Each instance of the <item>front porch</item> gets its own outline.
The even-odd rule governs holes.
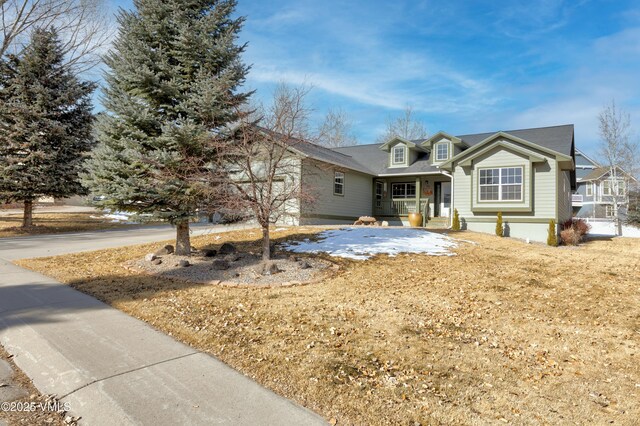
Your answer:
[[[448,227],[450,214],[451,194],[451,178],[443,174],[430,174],[430,175],[378,178],[374,179],[373,215],[379,220],[383,220],[397,224],[408,225],[408,213],[422,213],[424,225],[430,222]]]

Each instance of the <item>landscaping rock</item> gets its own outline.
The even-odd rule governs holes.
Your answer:
[[[275,263],[268,263],[264,265],[263,264],[262,275],[274,275],[280,272],[282,272],[281,271]]]
[[[182,267],[187,267],[191,266],[191,263],[187,260],[180,260],[179,262],[179,266]]]
[[[224,255],[235,253],[237,252],[237,248],[232,244],[228,243],[224,243],[220,248],[218,252],[219,254]]]
[[[297,262],[301,259],[300,258],[294,255],[290,255],[289,257],[289,261],[293,262]]]
[[[225,260],[228,262],[235,262],[239,260],[240,260],[241,256],[240,255],[236,253],[232,253],[225,256],[224,259]]]
[[[229,269],[229,265],[230,266],[228,261],[223,259],[217,259],[212,262],[212,268],[216,270],[225,270]]]
[[[300,269],[310,269],[311,267],[311,266],[307,261],[303,260],[298,263]]]
[[[388,227],[389,225],[390,224],[386,221],[382,221],[381,226],[384,227]]]
[[[157,255],[153,253],[150,253],[145,256],[145,260],[148,262],[151,262],[157,259]]]
[[[155,255],[158,256],[168,255],[174,253],[175,249],[174,250],[174,246],[170,245],[165,245],[164,247],[155,252]]]
[[[217,251],[212,249],[203,249],[202,251],[202,255],[205,257],[215,257],[217,253]]]
[[[151,263],[155,265],[159,265],[162,264],[162,260],[158,258],[154,259]]]

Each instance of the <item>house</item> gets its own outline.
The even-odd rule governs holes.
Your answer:
[[[303,224],[330,224],[351,223],[360,216],[368,215],[399,225],[407,225],[409,212],[421,212],[431,220],[442,220],[449,225],[454,208],[458,210],[461,221],[466,229],[494,233],[497,212],[502,212],[507,236],[545,242],[550,219],[559,224],[572,217],[571,194],[576,188],[574,125],[559,126],[456,136],[441,131],[426,140],[407,140],[397,136],[382,144],[372,144],[330,149],[304,142],[292,144],[292,151],[300,158],[301,178],[305,186],[315,192],[315,202],[301,202],[292,212],[290,223]]]
[[[576,167],[577,187],[572,197],[573,209],[575,217],[603,219],[614,218],[616,210],[615,198],[619,207],[626,208],[629,202],[628,189],[631,182],[637,180],[617,167],[614,174],[610,167],[604,167],[580,151],[576,149]],[[618,195],[614,197],[614,191]],[[621,211],[623,217],[625,212]]]

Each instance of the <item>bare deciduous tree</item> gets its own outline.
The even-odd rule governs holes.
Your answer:
[[[33,29],[38,28],[44,28],[55,27],[63,42],[63,52],[65,56],[67,65],[75,67],[76,72],[86,71],[100,62],[99,50],[103,47],[110,38],[109,23],[102,0],[0,0],[1,24],[0,57],[10,52],[18,56]]]
[[[219,151],[218,161],[214,166],[218,190],[217,194],[218,202],[227,209],[235,211],[250,211],[262,229],[263,261],[268,262],[271,256],[269,226],[286,217],[298,214],[302,203],[311,201],[313,197],[305,186],[300,171],[300,157],[295,154],[296,148],[309,143],[303,139],[308,134],[310,109],[305,105],[305,98],[309,91],[309,87],[291,87],[281,84],[275,91],[272,104],[266,108],[260,107],[252,113],[246,115],[235,128],[231,137],[223,136],[214,141]]]
[[[402,115],[395,118],[390,117],[388,118],[385,132],[378,137],[378,142],[382,143],[386,142],[393,137],[398,136],[408,140],[425,139],[427,138],[428,134],[426,127],[422,122],[416,120],[412,107],[408,105],[405,108]]]
[[[318,143],[330,148],[357,145],[357,140],[352,129],[353,125],[352,121],[348,116],[345,111],[338,109],[336,110],[330,109],[327,113],[323,122],[319,127],[317,137]]]
[[[628,201],[627,193],[629,189],[631,178],[637,171],[638,144],[630,140],[630,115],[616,107],[615,100],[612,100],[611,104],[604,107],[599,116],[599,131],[601,140],[600,155],[609,169],[610,195],[613,205],[613,212],[617,235],[622,235],[622,219],[621,214]]]

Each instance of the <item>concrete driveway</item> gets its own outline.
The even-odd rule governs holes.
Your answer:
[[[209,424],[246,425],[316,425],[327,424],[318,415],[266,389],[215,358],[176,341],[146,324],[48,277],[22,269],[8,262],[13,259],[53,255],[164,240],[174,237],[174,230],[166,226],[136,229],[0,239],[0,342],[42,393],[57,395],[71,406],[71,415],[82,417],[81,423],[92,425],[135,424],[146,425]],[[227,231],[227,227],[195,226],[194,234]]]

